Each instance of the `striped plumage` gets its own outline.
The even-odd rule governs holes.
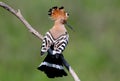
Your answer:
[[[64,25],[65,24],[68,17],[67,13],[65,12],[63,7],[57,8],[59,7],[54,7],[48,11],[50,12],[49,14],[51,17],[55,22],[53,27],[45,34],[41,48],[41,55],[42,55],[47,52],[48,53],[44,60],[40,65],[38,68],[40,70],[46,73],[46,75],[50,78],[58,77],[67,76],[67,74],[64,69],[63,66],[62,60],[61,60],[60,56],[62,56],[62,52],[64,51],[66,46],[67,46],[68,42],[69,36],[66,29]]]
[[[61,54],[64,50],[67,44],[68,44],[68,39],[69,37],[66,31],[65,34],[60,35],[56,40],[52,35],[50,31],[49,32],[48,31],[44,37],[43,42],[41,49],[41,54],[45,54],[43,53],[47,52],[47,51],[52,45],[53,47],[52,46],[53,50],[53,54]]]

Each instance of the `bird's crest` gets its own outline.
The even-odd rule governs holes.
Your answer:
[[[49,12],[48,16],[49,14],[50,16],[53,20],[62,19],[66,21],[68,17],[68,13],[66,12],[65,11],[63,6],[61,7],[60,7],[54,6],[56,7],[51,7],[53,8],[49,9],[48,13]]]

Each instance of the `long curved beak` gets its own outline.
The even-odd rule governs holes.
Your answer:
[[[72,30],[74,31],[73,27],[66,22],[65,24],[68,26],[66,27],[68,27]]]

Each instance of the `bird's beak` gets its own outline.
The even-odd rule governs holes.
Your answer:
[[[65,24],[68,26],[66,27],[68,27],[72,30],[74,31],[73,27],[66,22]]]

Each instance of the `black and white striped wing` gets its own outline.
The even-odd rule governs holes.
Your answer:
[[[49,32],[48,31],[44,37],[43,42],[41,48],[41,55],[42,55],[46,52],[47,52],[50,47],[53,43],[54,40],[53,39]]]
[[[54,51],[52,51],[56,53],[54,54],[60,54],[64,51],[66,46],[67,46],[68,42],[69,35],[68,34],[64,34],[66,35],[63,35],[56,40],[54,46]]]

